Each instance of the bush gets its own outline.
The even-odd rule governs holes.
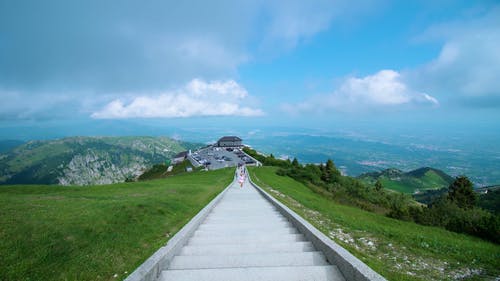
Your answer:
[[[444,227],[448,230],[460,233],[465,233],[489,240],[496,243],[500,243],[500,221],[499,217],[477,207],[471,208],[461,208],[456,202],[451,200],[444,195],[428,207],[422,209],[420,213],[413,210],[412,215],[413,219],[419,224]]]
[[[473,208],[477,201],[477,197],[473,189],[473,185],[471,181],[465,176],[458,176],[455,180],[449,187],[449,191],[448,195],[449,199],[457,204],[457,206],[463,209],[468,209]]]
[[[243,150],[244,152],[252,157],[262,163],[262,165],[269,166],[271,166],[284,167],[284,168],[292,166],[292,162],[291,161],[287,159],[287,160],[276,159],[273,154],[268,155],[270,156],[265,156],[259,153],[255,150],[248,147],[244,147]]]
[[[387,215],[387,216],[398,219],[407,221],[411,221],[413,220],[411,215],[410,208],[409,200],[408,196],[402,193],[396,193],[389,197],[390,211]]]
[[[402,193],[390,192],[385,192],[380,183],[378,187],[367,186],[358,180],[347,176],[342,176],[335,166],[332,160],[328,160],[326,164],[316,165],[311,164],[301,165],[295,158],[293,162],[275,159],[272,155],[265,158],[263,163],[272,164],[279,164],[280,168],[276,173],[281,176],[288,176],[304,184],[316,192],[334,199],[339,202],[355,206],[370,211],[384,212],[387,216],[397,219],[416,222],[423,225],[438,226],[454,232],[465,233],[495,242],[500,244],[500,221],[499,217],[479,208],[473,206],[475,202],[475,195],[472,190],[472,183],[464,176],[458,177],[450,186],[449,192],[433,201],[428,207],[422,207],[413,202],[410,196]]]

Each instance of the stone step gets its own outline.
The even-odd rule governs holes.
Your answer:
[[[271,235],[267,234],[256,235],[250,236],[229,236],[207,237],[193,237],[189,239],[187,244],[192,246],[197,245],[225,244],[238,244],[261,243],[271,243],[276,241],[287,242],[292,242],[305,241],[305,237],[301,234]]]
[[[226,208],[214,209],[210,214],[224,215],[225,214],[234,214],[245,215],[250,214],[261,215],[274,213],[279,214],[279,213],[276,209],[272,208],[264,207],[242,207],[238,208]]]
[[[261,220],[265,218],[280,220],[286,219],[281,213],[272,211],[274,212],[258,213],[237,214],[235,213],[212,213],[207,216],[206,220],[223,220],[221,221],[227,220],[234,221],[257,220]]]
[[[277,217],[269,217],[271,216],[264,217],[261,216],[257,217],[235,217],[231,218],[231,217],[224,218],[208,217],[204,222],[204,223],[211,224],[228,224],[249,223],[253,223],[257,224],[265,222],[266,223],[277,223],[290,222],[286,219],[287,218],[275,216]]]
[[[283,215],[277,212],[261,213],[255,214],[257,213],[248,213],[238,212],[240,213],[235,212],[231,213],[225,212],[227,213],[214,213],[207,216],[207,220],[235,220],[239,221],[246,220],[258,220],[263,221],[268,219],[275,220],[282,219]]]
[[[214,236],[212,237],[223,236],[237,236],[241,237],[246,236],[252,236],[267,233],[271,235],[276,235],[297,234],[299,233],[296,228],[278,228],[276,229],[270,229],[266,230],[260,229],[249,229],[245,231],[227,229],[223,231],[207,230],[196,230],[193,235],[193,237],[207,236],[209,237]]]
[[[255,208],[242,208],[240,209],[218,209],[214,210],[209,214],[212,215],[231,215],[231,214],[235,215],[244,216],[248,215],[250,216],[254,215],[256,216],[260,215],[261,216],[265,216],[271,214],[275,214],[280,215],[280,214],[277,210],[273,209]]]
[[[266,204],[271,205],[266,201],[262,201],[264,197],[258,196],[231,196],[229,193],[225,199],[228,201],[219,202],[219,206],[232,205],[237,205],[236,202],[250,202],[258,204]]]
[[[252,280],[285,281],[311,280],[324,281],[345,280],[335,265],[330,265],[323,254],[315,249],[311,242],[303,235],[271,204],[260,194],[246,182],[244,188],[240,188],[238,184],[228,190],[224,196],[173,259],[166,270],[162,271],[159,280],[192,281],[205,280],[212,281],[248,281]]]
[[[286,222],[268,222],[264,220],[259,224],[243,222],[239,223],[205,223],[201,224],[198,228],[200,230],[214,230],[235,229],[258,229],[281,228],[286,228],[293,227],[292,223]]]
[[[259,208],[259,207],[263,208],[274,209],[274,206],[266,202],[261,201],[266,199],[261,199],[259,200],[242,200],[238,202],[238,204],[234,203],[228,204],[220,204],[216,207],[222,209],[236,209],[255,208]]]
[[[233,255],[244,254],[267,253],[276,253],[299,252],[311,252],[315,250],[311,242],[305,241],[298,242],[281,242],[269,244],[254,243],[250,244],[222,245],[197,245],[193,246],[187,245],[183,247],[178,256],[187,255]]]
[[[161,281],[192,281],[196,280],[213,281],[253,281],[257,280],[262,281],[303,281],[307,280],[322,281],[341,281],[345,280],[336,266],[329,265],[325,266],[303,266],[263,267],[228,268],[206,269],[182,270],[167,270],[162,272],[159,279]]]
[[[176,256],[169,266],[169,269],[195,269],[218,268],[252,267],[288,266],[301,266],[324,265],[329,265],[322,253],[317,251],[315,252],[283,253],[237,255],[215,256]]]
[[[237,197],[238,196],[232,196],[228,195],[225,199],[228,201],[219,202],[218,206],[238,206],[237,202],[238,203],[243,203],[241,204],[250,203],[259,205],[263,205],[272,206],[266,201],[261,201],[264,199],[261,197],[253,197],[255,196],[245,198],[241,196]]]

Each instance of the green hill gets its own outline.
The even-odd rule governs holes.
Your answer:
[[[369,212],[358,208],[341,204],[323,193],[287,176],[277,175],[278,167],[249,167],[250,173],[252,179],[277,199],[302,216],[326,235],[344,247],[360,259],[389,280],[494,280],[500,273],[500,246],[468,235],[454,233],[437,227],[423,226],[410,222],[393,219],[373,212]],[[388,172],[396,174],[397,170]]]
[[[397,169],[388,169],[378,172],[374,172],[362,174],[357,178],[368,184],[373,184],[378,180],[381,182],[384,188],[411,194],[418,193],[427,190],[435,190],[445,188],[447,188],[452,181],[453,183],[453,178],[440,170],[428,167],[424,167],[408,172],[404,172]]]
[[[197,147],[197,145],[178,141],[164,137],[73,137],[61,139],[44,141],[30,141],[0,154],[0,184],[51,184],[74,185],[106,184],[124,181],[138,176],[155,163],[161,163],[170,158],[178,152]]]
[[[213,171],[189,173],[159,180],[83,187],[49,185],[28,185],[0,186],[0,280],[118,280],[122,280],[163,245],[181,228],[232,181],[235,170],[230,168]]]
[[[163,178],[186,173],[190,173],[186,170],[189,168],[193,171],[199,171],[203,170],[204,166],[197,167],[197,168],[192,165],[189,160],[184,160],[183,162],[176,164],[172,164],[173,168],[169,173],[168,167],[165,163],[159,164],[155,164],[154,166],[147,170],[136,179],[140,181],[144,181]]]

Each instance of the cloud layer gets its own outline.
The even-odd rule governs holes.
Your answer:
[[[52,90],[56,88],[101,91],[118,91],[157,90],[198,77],[212,80],[235,75],[239,65],[253,59],[253,54],[249,47],[255,45],[265,46],[265,50],[274,52],[295,46],[302,40],[328,28],[334,16],[347,7],[341,5],[342,1],[315,0],[311,1],[240,1],[218,0],[209,2],[199,1],[149,1],[145,3],[133,1],[106,1],[91,0],[78,3],[58,0],[47,0],[42,3],[38,1],[11,2],[0,6],[0,34],[2,41],[0,48],[0,87],[26,90],[35,89]]]
[[[118,98],[129,97],[130,93],[157,92],[199,77],[208,80],[225,80],[237,77],[238,67],[249,61],[255,60],[255,55],[268,52],[275,54],[293,48],[302,41],[328,28],[333,18],[352,6],[342,4],[345,0],[279,1],[250,0],[236,1],[225,0],[205,1],[105,1],[91,0],[80,2],[53,0],[42,1],[15,1],[0,4],[0,92],[9,93],[10,99],[4,101],[4,107],[0,106],[0,119],[36,118],[55,112],[70,114],[77,112],[91,112],[112,100],[118,109]],[[239,107],[222,111],[239,111]],[[48,93],[54,99],[46,99]],[[123,108],[131,106],[122,104]],[[171,113],[176,116],[182,113]]]
[[[403,81],[401,74],[393,70],[382,70],[374,74],[359,78],[355,77],[346,78],[333,93],[325,95],[319,95],[297,104],[285,104],[281,107],[286,111],[295,114],[303,112],[326,112],[330,111],[345,112],[357,112],[371,110],[382,110],[386,108],[391,108],[405,106],[436,106],[440,104],[437,99],[427,94],[409,88],[407,84]]]
[[[246,90],[233,80],[208,82],[198,79],[194,79],[183,88],[172,91],[160,93],[156,95],[139,95],[135,97],[128,104],[119,99],[114,100],[107,105],[101,110],[93,113],[92,117],[98,119],[148,118],[169,118],[182,117],[205,116],[260,116],[264,114],[262,110],[258,109],[252,108],[244,104],[247,100],[248,94]]]
[[[491,106],[493,102],[500,107],[500,81],[499,77],[500,71],[500,5],[485,13],[464,21],[441,24],[430,27],[419,39],[423,41],[443,41],[443,45],[438,56],[433,60],[421,67],[408,71],[407,75],[412,84],[429,92],[436,93],[450,100],[466,101],[467,107],[476,104]]]
[[[312,96],[296,104],[282,104],[282,110],[294,114],[299,114],[303,112],[346,112],[357,113],[371,111],[379,111],[393,108],[416,109],[429,106],[434,107],[444,103],[448,106],[458,105],[468,107],[500,107],[500,50],[500,5],[488,10],[479,12],[459,21],[436,24],[430,27],[415,40],[420,43],[425,43],[438,41],[443,45],[435,59],[427,62],[418,67],[402,71],[392,70],[381,70],[374,74],[363,77],[351,77],[343,79],[338,87],[329,94]]]
[[[244,63],[256,68],[272,62],[278,56],[292,52],[294,48],[322,32],[329,31],[342,19],[356,19],[374,7],[384,11],[382,1],[362,1],[356,5],[344,0],[278,0],[274,1],[252,0],[179,1],[174,3],[169,1],[105,1],[91,0],[79,2],[57,0],[37,1],[7,1],[0,4],[0,93],[2,100],[0,107],[0,120],[54,118],[75,115],[98,118],[125,118],[155,116],[169,117],[211,115],[236,115],[255,116],[263,113],[254,106],[244,106],[244,101],[251,99],[243,86],[233,81],[251,81],[245,86],[250,87],[253,77],[237,79]],[[419,38],[419,42],[424,44],[437,42],[443,46],[434,59],[411,69],[381,70],[365,76],[344,78],[329,94],[310,96],[304,91],[302,103],[282,105],[285,110],[293,112],[330,111],[354,112],[402,107],[418,108],[440,104],[443,108],[451,103],[493,107],[500,107],[500,51],[500,5],[492,9],[454,15],[457,20],[430,26]],[[229,100],[217,99],[224,95],[217,89],[204,89],[212,96],[199,98],[187,87],[194,81],[210,86],[231,81],[246,92],[246,97],[226,96]],[[342,38],[315,42],[325,46]],[[272,72],[263,83],[273,84]],[[270,98],[259,96],[261,100],[277,100],[276,96]],[[344,74],[356,69],[342,69]],[[146,109],[157,110],[147,114]],[[193,80],[196,76],[206,80]],[[394,66],[382,66],[388,69]]]

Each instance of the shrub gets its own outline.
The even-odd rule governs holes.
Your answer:
[[[265,158],[263,163],[274,164],[281,167],[276,173],[281,176],[288,176],[304,184],[314,191],[342,203],[356,206],[365,210],[383,212],[390,217],[407,221],[412,221],[424,225],[438,226],[454,232],[465,233],[495,242],[500,244],[500,221],[499,217],[474,206],[476,198],[472,188],[472,184],[465,175],[458,177],[450,186],[449,192],[433,201],[428,207],[422,207],[413,202],[410,196],[402,193],[392,192],[385,192],[380,184],[374,187],[368,186],[356,179],[341,175],[331,160],[318,166],[313,164],[300,165],[295,158],[293,162],[275,159],[272,155]]]

